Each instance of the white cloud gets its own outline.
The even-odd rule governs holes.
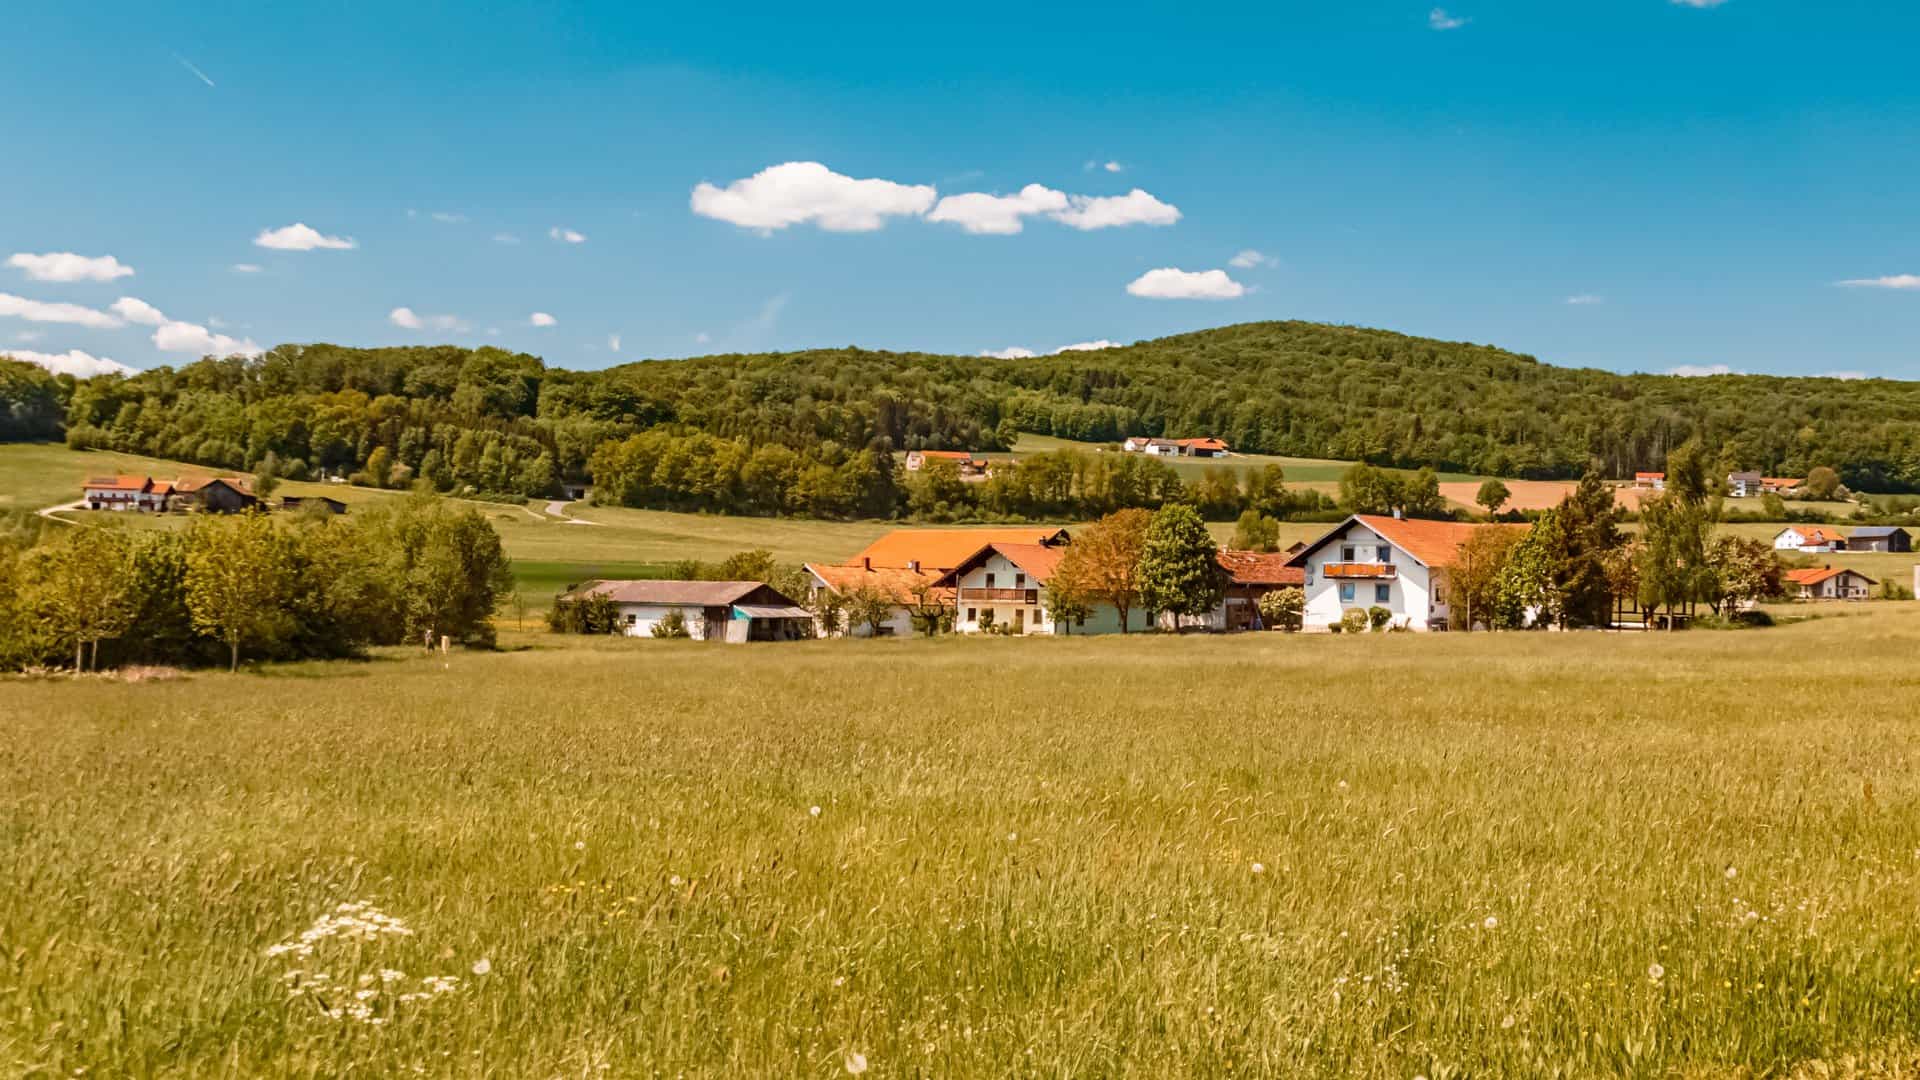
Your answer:
[[[15,317],[34,322],[59,323],[99,329],[115,328],[121,325],[120,320],[104,312],[74,304],[37,301],[0,292],[0,317]]]
[[[1908,274],[1901,274],[1876,278],[1843,280],[1837,283],[1840,287],[1853,288],[1874,288],[1896,290],[1920,290],[1920,275]]]
[[[1246,290],[1241,284],[1232,280],[1224,270],[1188,271],[1175,268],[1158,268],[1145,273],[1127,286],[1127,293],[1138,297],[1158,299],[1194,299],[1221,300],[1242,297]]]
[[[410,330],[432,329],[443,331],[464,331],[468,329],[467,324],[457,316],[448,314],[422,316],[409,307],[402,306],[394,308],[388,315],[389,322],[394,326]]]
[[[513,234],[504,232],[493,235],[493,240],[498,243],[505,244],[517,244],[521,242],[519,237]]]
[[[1726,2],[1726,0],[1670,0],[1675,5],[1698,9],[1706,9],[1716,7]]]
[[[210,88],[216,87],[216,83],[195,65],[182,56],[175,54],[175,59],[188,71]]]
[[[44,331],[34,330],[21,331],[15,335],[15,340],[22,343],[33,343],[44,339],[46,335]]]
[[[358,243],[353,239],[326,235],[300,222],[277,229],[264,230],[255,237],[254,244],[264,248],[287,251],[338,250],[356,249]]]
[[[1569,305],[1578,306],[1590,306],[1604,304],[1604,298],[1594,294],[1577,294],[1566,298],[1564,302]]]
[[[1052,351],[1056,355],[1062,353],[1080,351],[1097,351],[1112,348],[1121,347],[1121,343],[1104,339],[1077,343],[1062,346]]]
[[[1664,374],[1683,377],[1708,377],[1712,376],[1742,374],[1725,363],[1708,365],[1683,364],[1669,369]]]
[[[831,232],[866,232],[881,229],[889,216],[923,216],[935,205],[936,191],[932,185],[905,185],[878,178],[857,179],[837,173],[817,161],[776,164],[722,188],[704,181],[693,189],[689,203],[693,213],[766,233],[800,224],[811,224]]]
[[[967,233],[1005,235],[1022,232],[1022,217],[1066,210],[1070,203],[1067,194],[1038,184],[1028,184],[1015,195],[1000,196],[981,193],[968,193],[943,197],[927,216],[928,221],[959,224]]]
[[[1071,196],[1069,208],[1049,214],[1054,220],[1075,228],[1085,230],[1136,225],[1165,226],[1175,224],[1182,215],[1177,208],[1158,199],[1141,189],[1135,188],[1126,195],[1097,197]]]
[[[1251,248],[1242,250],[1229,259],[1229,265],[1235,268],[1246,269],[1275,266],[1279,262],[1276,258]]]
[[[607,340],[607,346],[610,351],[617,352],[621,351],[621,335],[616,334],[610,334]]]
[[[430,216],[437,222],[448,224],[460,224],[468,222],[469,218],[462,214],[440,211],[435,211]]]
[[[1431,29],[1438,31],[1448,31],[1458,29],[1468,24],[1471,20],[1467,18],[1450,15],[1444,8],[1436,7],[1429,12],[1428,22]]]
[[[1841,370],[1820,373],[1819,377],[1850,381],[1867,379],[1871,377],[1866,372],[1855,370]]]
[[[531,326],[540,328],[551,327],[557,325],[556,317],[544,312],[533,312],[528,320]]]
[[[1021,359],[1032,358],[1037,355],[1033,350],[1023,347],[1014,346],[996,350],[983,350],[979,355],[983,357],[1003,359]]]
[[[62,354],[52,354],[27,350],[0,350],[0,355],[41,366],[56,374],[70,374],[80,379],[102,374],[131,374],[136,370],[105,357],[95,357],[76,348]]]
[[[1121,173],[1125,167],[1117,161],[1110,160],[1103,165],[1104,170],[1110,173]]]
[[[571,244],[580,244],[585,242],[587,237],[583,234],[572,229],[559,226],[555,226],[549,229],[548,235],[551,239]]]
[[[694,341],[698,344],[706,344],[711,342],[711,335],[703,331],[696,333]]]
[[[135,274],[133,269],[121,263],[112,255],[89,257],[69,252],[43,253],[16,253],[9,257],[6,265],[22,270],[32,280],[51,282],[77,282],[81,281],[106,282]]]
[[[167,322],[167,318],[158,309],[142,300],[131,297],[121,297],[111,305],[111,309],[115,314],[129,322],[142,325],[159,326]]]
[[[231,269],[233,272],[245,274],[256,274],[263,272],[263,267],[257,264],[247,263],[237,263],[232,265]]]
[[[1064,345],[1050,350],[1049,355],[1057,355],[1068,352],[1087,351],[1096,351],[1111,348],[1120,347],[1121,343],[1103,339]],[[982,351],[979,356],[1004,359],[1020,359],[1033,358],[1040,355],[1034,351],[1024,347],[1015,346],[997,350]]]

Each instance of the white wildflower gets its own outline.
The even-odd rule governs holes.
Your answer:
[[[1737,869],[1733,866],[1729,865],[1725,871],[1725,876],[1727,880],[1732,880],[1736,878],[1738,873]]]
[[[868,1067],[868,1061],[864,1055],[856,1051],[850,1051],[846,1054],[844,1065],[847,1072],[852,1075],[858,1075],[864,1073]]]
[[[669,882],[670,886],[674,887],[678,887],[684,884],[683,880],[679,874],[670,875]]]
[[[475,962],[471,968],[472,974],[476,976],[484,976],[489,974],[492,969],[490,959],[483,957]]]
[[[1264,864],[1256,861],[1251,864],[1251,872],[1255,875],[1260,875],[1264,874],[1266,869]]]
[[[1511,1029],[1516,1023],[1515,1017],[1510,1014],[1503,1017],[1500,1025],[1503,1030]]]
[[[1647,970],[1648,975],[1651,980],[1657,983],[1664,978],[1665,970],[1663,966],[1657,962],[1651,964]]]
[[[810,816],[817,818],[822,814],[822,807],[815,805],[810,807],[809,812]]]
[[[576,841],[573,848],[577,851],[583,851],[586,849],[586,845],[584,841]]]
[[[1489,915],[1484,920],[1482,924],[1483,928],[1489,930],[1493,930],[1497,928],[1499,924],[1499,920],[1494,915]]]

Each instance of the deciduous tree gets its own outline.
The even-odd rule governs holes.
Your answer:
[[[1204,615],[1218,605],[1224,592],[1224,574],[1217,560],[1217,546],[1196,510],[1183,504],[1172,504],[1155,512],[1146,531],[1140,565],[1142,603],[1152,612],[1173,614],[1177,619]]]

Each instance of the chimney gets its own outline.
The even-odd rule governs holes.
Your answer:
[[[1392,510],[1392,517],[1397,520],[1403,519],[1403,510],[1397,507]]]
[[[870,556],[863,556],[862,561],[863,569],[869,571],[872,569],[872,562]]]
[[[918,559],[909,561],[909,568],[911,572],[918,574],[921,568],[921,564]]]

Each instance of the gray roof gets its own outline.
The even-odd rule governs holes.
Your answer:
[[[567,595],[573,599],[582,599],[602,594],[617,603],[710,607],[730,606],[762,587],[764,583],[756,581],[731,581],[725,582],[658,580],[593,580],[585,583]]]
[[[1850,535],[1851,538],[1875,538],[1888,537],[1896,533],[1902,533],[1906,531],[1896,527],[1859,527],[1854,529]]]

